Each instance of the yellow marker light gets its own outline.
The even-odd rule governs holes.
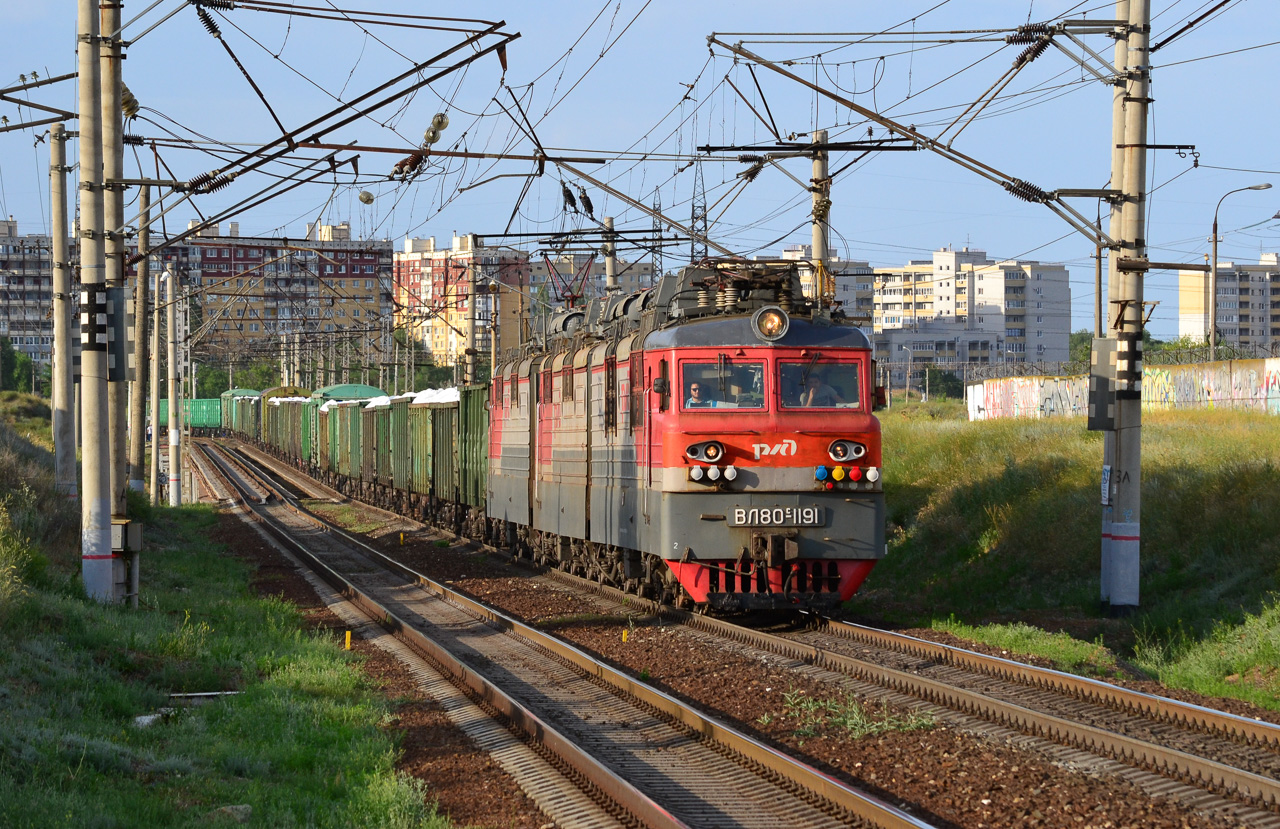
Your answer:
[[[837,481],[843,480],[846,476],[846,470],[842,467],[836,467],[832,470],[831,477]]]

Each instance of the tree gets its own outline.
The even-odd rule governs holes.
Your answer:
[[[1091,358],[1093,332],[1087,329],[1081,329],[1070,333],[1069,338],[1069,360],[1083,362],[1089,362]]]
[[[941,370],[935,366],[928,366],[926,370],[926,380],[930,396],[935,399],[951,398],[964,399],[964,388],[963,383],[953,372]]]
[[[0,390],[12,390],[33,393],[33,379],[36,371],[35,364],[31,357],[24,353],[15,349],[10,338],[6,337],[0,337]]]

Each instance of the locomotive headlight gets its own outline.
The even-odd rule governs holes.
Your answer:
[[[866,447],[862,444],[854,441],[846,440],[836,440],[829,445],[829,456],[834,460],[838,462],[845,462],[858,459],[864,456],[867,452]]]
[[[686,448],[686,455],[692,460],[703,460],[710,463],[714,463],[723,457],[725,450],[721,443],[714,441],[692,444]]]
[[[789,318],[783,309],[777,306],[767,306],[756,311],[751,320],[753,330],[759,338],[768,342],[773,342],[779,340],[786,334],[789,327]]]
[[[689,470],[689,478],[694,481],[701,481],[704,475],[703,467],[695,466]]]
[[[707,469],[707,477],[712,481],[720,480],[721,475],[721,471],[717,466],[712,466]]]
[[[868,467],[865,473],[865,476],[867,480],[874,483],[880,479],[881,475],[880,471],[874,467]]]
[[[723,471],[723,476],[726,481],[731,481],[735,480],[738,474],[737,468],[729,464]]]

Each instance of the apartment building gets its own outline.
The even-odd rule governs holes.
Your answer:
[[[476,287],[476,350],[487,355],[495,344],[499,350],[518,343],[530,297],[530,267],[527,253],[506,247],[473,246],[473,237],[454,235],[448,248],[437,244],[435,237],[405,239],[403,250],[394,253],[395,325],[409,331],[415,343],[424,348],[438,365],[456,365],[465,355],[473,267]],[[495,308],[499,311],[498,325],[493,325]]]
[[[38,365],[51,361],[53,332],[52,311],[52,280],[51,237],[43,234],[18,235],[18,222],[10,217],[0,221],[0,337],[8,337],[16,350],[26,354]]]
[[[910,340],[954,343],[954,357],[962,361],[1055,362],[1068,360],[1070,324],[1070,296],[1069,273],[1063,265],[1024,260],[993,261],[984,251],[968,248],[935,250],[930,260],[914,260],[900,268],[876,268],[873,302],[877,342],[883,341],[896,352]],[[913,337],[926,330],[947,336]]]
[[[191,327],[204,345],[232,352],[260,341],[279,343],[280,335],[297,332],[328,333],[340,337],[342,331],[363,340],[373,340],[385,327],[392,313],[392,243],[388,240],[352,240],[348,224],[309,226],[306,239],[241,237],[236,223],[232,222],[226,235],[214,225],[164,255],[181,259],[180,267],[197,313]]]
[[[531,259],[527,252],[504,246],[480,246],[472,249],[472,236],[453,236],[448,247],[438,244],[435,237],[405,240],[403,250],[394,254],[396,325],[406,327],[439,365],[454,365],[465,352],[471,264],[477,267],[476,350],[486,356],[495,345],[500,352],[523,342],[530,319],[568,301],[583,302],[606,293],[606,270],[604,257],[576,254]],[[654,285],[652,263],[617,260],[615,272],[620,292],[631,293]],[[497,313],[497,327],[490,323]]]
[[[1280,342],[1280,253],[1263,253],[1257,263],[1219,262],[1217,268],[1217,309],[1216,319],[1219,343],[1270,346]],[[1208,337],[1210,312],[1208,273],[1196,271],[1179,271],[1178,282],[1179,336],[1202,340]]]

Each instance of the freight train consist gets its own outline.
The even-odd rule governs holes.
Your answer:
[[[346,494],[511,549],[516,554],[648,597],[719,610],[828,607],[850,598],[885,551],[880,427],[872,412],[874,367],[868,339],[834,307],[804,296],[795,266],[725,260],[687,269],[638,294],[609,297],[557,313],[531,343],[500,358],[490,385],[463,387],[456,403],[415,395],[376,399],[338,386],[307,396],[299,390],[238,398],[233,430]]]

